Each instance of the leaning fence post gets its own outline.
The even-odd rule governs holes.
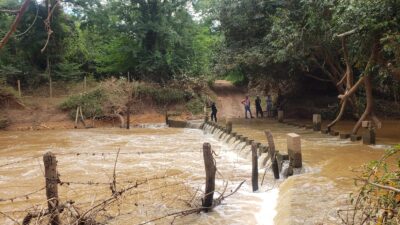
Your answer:
[[[257,191],[259,187],[258,186],[258,161],[257,148],[258,148],[257,144],[253,143],[252,146],[252,180],[252,184],[253,192]]]
[[[210,209],[211,209],[213,202],[213,198],[215,187],[215,182],[216,166],[215,162],[211,148],[211,145],[208,143],[204,143],[203,146],[203,155],[206,174],[206,182],[205,195],[203,200],[202,205],[205,209],[206,213]]]
[[[74,128],[77,128],[78,124],[79,110],[79,108],[80,110],[79,105],[76,110],[76,114]]]
[[[44,165],[45,169],[46,189],[46,194],[48,205],[48,209],[50,213],[50,224],[53,225],[59,225],[61,224],[59,216],[58,207],[59,207],[58,188],[57,161],[55,155],[51,152],[47,152],[43,157]]]
[[[275,179],[279,179],[280,178],[279,167],[276,155],[276,151],[271,157],[272,165],[272,169],[274,176]]]

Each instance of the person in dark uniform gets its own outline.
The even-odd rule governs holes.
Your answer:
[[[259,118],[259,113],[261,116],[262,119],[263,117],[263,113],[261,105],[261,100],[259,96],[257,96],[255,101],[256,111],[256,117]]]
[[[217,122],[217,108],[214,101],[213,103],[212,101],[211,108],[211,121]]]

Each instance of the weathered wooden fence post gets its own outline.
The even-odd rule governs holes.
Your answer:
[[[48,209],[50,213],[50,224],[53,225],[60,225],[61,223],[60,221],[58,207],[59,207],[58,188],[58,183],[57,162],[55,155],[51,152],[47,152],[43,157],[44,165],[45,169],[46,189],[46,194],[48,205]]]
[[[280,177],[279,170],[278,162],[276,156],[276,154],[274,154],[271,159],[272,163],[272,169],[274,174],[274,178],[277,179],[281,178]]]
[[[320,131],[321,129],[321,115],[319,114],[313,114],[313,130],[316,131]]]
[[[85,75],[84,77],[84,93],[88,92],[87,91],[87,79]]]
[[[265,133],[268,143],[268,153],[270,156],[272,164],[272,170],[274,174],[274,178],[277,179],[281,178],[280,177],[279,172],[279,168],[278,163],[276,157],[276,153],[275,146],[272,134],[270,130],[266,130]]]
[[[278,113],[278,122],[282,123],[284,119],[284,111],[283,110],[279,110]]]
[[[258,148],[257,144],[253,143],[252,146],[252,181],[252,186],[253,192],[257,191],[259,189],[258,184],[258,161],[257,148]]]
[[[79,105],[76,110],[76,114],[74,128],[76,129],[78,125],[79,111],[80,107],[79,109]]]
[[[289,158],[291,165],[293,165],[294,168],[301,168],[302,166],[302,161],[301,144],[301,140],[299,135],[295,133],[291,133],[287,134],[287,146]]]
[[[206,180],[205,195],[203,200],[202,205],[205,209],[204,211],[208,212],[211,208],[213,204],[213,198],[215,187],[215,182],[216,166],[215,162],[211,148],[211,145],[208,143],[204,143],[203,146],[203,155],[206,174]]]
[[[128,104],[127,109],[127,118],[126,129],[130,129],[130,104]]]
[[[17,80],[18,91],[19,97],[22,97],[21,88],[20,80]]]
[[[232,131],[232,121],[228,121],[226,124],[226,131],[229,135]]]

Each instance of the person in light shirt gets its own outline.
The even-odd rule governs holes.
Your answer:
[[[247,97],[240,102],[244,105],[245,109],[245,118],[248,119],[247,112],[249,112],[250,116],[250,118],[253,118],[250,107],[250,101],[249,96],[245,96]]]

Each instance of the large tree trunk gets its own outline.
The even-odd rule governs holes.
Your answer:
[[[360,128],[362,124],[362,121],[366,120],[368,117],[372,117],[373,113],[373,109],[374,107],[372,91],[371,76],[368,74],[364,80],[365,89],[366,95],[366,101],[367,99],[366,107],[364,112],[354,127],[352,131],[352,134],[357,134],[357,133]],[[377,124],[376,120],[374,120],[375,124]]]
[[[361,126],[363,120],[368,119],[366,118],[371,117],[376,127],[380,128],[381,127],[381,123],[374,113],[374,106],[372,90],[372,84],[371,73],[370,71],[376,60],[379,49],[378,47],[378,43],[375,43],[373,46],[371,55],[368,62],[364,72],[364,76],[359,80],[364,80],[365,91],[366,95],[366,101],[367,99],[366,107],[364,112],[358,121],[353,128],[352,133],[353,134],[357,134]]]
[[[342,84],[346,81],[345,89],[341,93],[345,94],[352,88],[354,80],[353,72],[349,57],[348,50],[346,43],[346,37],[342,37],[342,46],[344,54],[344,58],[346,66],[346,70],[345,73],[342,78],[337,84],[338,87],[342,87]],[[356,110],[355,105],[355,97],[353,94],[350,98],[346,98],[341,101],[341,108],[335,120],[333,120],[327,127],[329,131],[338,121],[340,121],[343,115],[346,108],[347,103],[348,101],[351,105],[354,111]]]
[[[380,128],[381,124],[377,117],[375,115],[373,111],[373,97],[372,93],[371,72],[372,67],[376,61],[376,58],[379,51],[378,42],[373,45],[371,54],[367,64],[362,75],[358,81],[353,85],[353,75],[349,61],[348,52],[345,42],[345,37],[342,37],[342,43],[344,51],[344,56],[346,63],[346,91],[342,94],[338,96],[342,103],[342,107],[336,119],[332,123],[328,125],[328,130],[333,126],[339,121],[343,114],[346,102],[350,100],[360,85],[364,84],[365,88],[367,104],[364,112],[355,125],[352,131],[352,134],[356,134],[361,126],[363,120],[371,116],[376,126]]]

